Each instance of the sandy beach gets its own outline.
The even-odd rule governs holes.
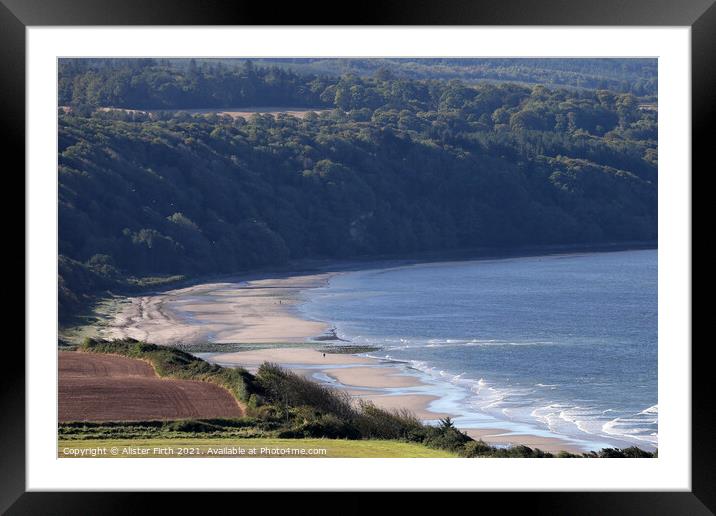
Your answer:
[[[385,388],[404,387],[411,387],[423,385],[416,377],[401,374],[393,367],[377,367],[355,367],[340,369],[326,369],[324,372],[345,386],[358,387]]]
[[[224,343],[271,345],[267,348],[221,353],[196,353],[211,362],[230,367],[240,366],[254,372],[263,362],[276,363],[314,380],[329,384],[348,393],[357,400],[365,400],[387,410],[409,410],[422,420],[432,421],[449,416],[457,417],[438,403],[441,399],[440,389],[407,364],[344,353],[326,353],[318,350],[331,342],[309,342],[312,338],[329,335],[331,329],[327,323],[304,319],[296,308],[303,290],[324,286],[335,272],[243,278],[193,286],[124,300],[109,324],[99,329],[100,336],[106,338],[130,337],[162,345]],[[584,450],[568,439],[522,433],[499,427],[500,421],[492,421],[489,427],[463,428],[469,435],[494,445],[507,446],[521,444],[552,452],[564,451],[579,452]]]
[[[422,420],[432,421],[449,416],[453,417],[457,415],[431,409],[431,403],[439,400],[439,396],[411,391],[422,388],[429,391],[429,386],[415,374],[411,374],[405,365],[363,356],[334,353],[324,353],[313,348],[295,348],[274,348],[227,353],[207,354],[203,357],[212,362],[229,366],[240,366],[254,371],[264,362],[275,363],[313,379],[318,375],[326,375],[334,387],[345,391],[357,400],[369,401],[386,410],[409,410]],[[481,439],[490,444],[502,446],[521,445],[540,448],[544,451],[556,453],[562,450],[577,453],[586,451],[569,441],[557,438],[513,432],[506,428],[461,428],[474,439]]]
[[[382,395],[363,394],[353,391],[348,391],[357,399],[363,400],[371,403],[380,408],[391,411],[407,410],[411,412],[418,418],[425,421],[436,420],[447,417],[456,415],[443,412],[436,412],[428,408],[431,402],[439,399],[439,396],[423,395],[418,394]]]
[[[254,372],[263,362],[275,363],[315,380],[315,374],[323,374],[330,378],[334,387],[344,390],[356,399],[369,401],[382,408],[390,410],[408,409],[421,419],[435,420],[452,414],[428,410],[430,404],[439,397],[425,394],[395,393],[395,389],[425,386],[416,376],[404,373],[393,364],[369,357],[338,353],[324,353],[313,348],[272,348],[266,349],[217,354],[213,354],[203,357],[211,362],[229,366],[242,366]]]
[[[504,446],[516,446],[521,445],[539,449],[546,452],[557,453],[561,451],[565,451],[577,454],[585,452],[585,450],[567,441],[558,438],[525,434],[510,432],[504,429],[494,428],[482,428],[478,429],[463,429],[472,439],[481,440],[489,444]]]
[[[293,348],[275,348],[226,353],[213,354],[209,359],[213,362],[229,366],[240,366],[250,369],[260,366],[263,362],[273,362],[285,365],[308,365],[312,366],[319,365],[334,365],[373,364],[379,361],[366,357],[348,354],[330,353],[322,353],[313,348]]]
[[[98,330],[99,337],[113,339],[129,337],[161,345],[187,344],[212,342],[221,343],[297,343],[325,333],[328,327],[325,323],[307,320],[298,316],[294,308],[301,290],[323,286],[331,274],[322,273],[204,284],[165,292],[149,296],[130,297],[123,301],[113,319],[104,327]]]

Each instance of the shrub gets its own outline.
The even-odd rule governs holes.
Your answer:
[[[568,452],[564,451],[560,451],[557,455],[558,458],[576,458],[581,456]]]
[[[346,393],[316,383],[284,369],[275,364],[265,363],[260,366],[256,376],[258,386],[262,389],[267,399],[279,406],[292,407],[309,406],[323,414],[331,414],[345,420],[351,420],[357,415],[352,405],[350,396]]]
[[[496,448],[492,456],[494,457],[507,458],[550,458],[554,456],[550,453],[546,453],[539,449],[534,449],[521,445],[516,446],[511,446],[507,448]]]
[[[355,424],[361,435],[365,438],[390,439],[400,439],[421,442],[425,437],[424,426],[409,410],[402,410],[388,411],[377,407],[371,402],[360,400],[358,404],[359,413],[355,419]]]
[[[491,447],[482,440],[476,441],[471,441],[464,444],[462,454],[466,457],[470,458],[484,456],[489,456],[493,452],[495,448]]]
[[[598,452],[598,457],[603,458],[651,458],[655,456],[655,453],[651,453],[640,449],[640,448],[632,446],[624,449],[610,448],[604,448]]]
[[[181,350],[149,344],[132,339],[110,341],[87,338],[80,347],[87,352],[113,353],[150,361],[159,375],[185,379],[209,381],[226,388],[240,401],[246,402],[248,417],[229,419],[90,423],[82,422],[62,423],[59,429],[60,435],[83,439],[166,436],[174,437],[190,434],[211,434],[236,437],[275,435],[288,438],[331,438],[399,440],[421,443],[433,448],[448,450],[464,457],[554,457],[551,453],[523,446],[504,448],[493,447],[481,440],[475,441],[457,428],[450,417],[442,418],[436,427],[425,425],[409,410],[388,411],[360,399],[356,404],[346,392],[321,385],[271,363],[263,363],[255,376],[240,368],[232,369],[210,364]],[[558,457],[613,458],[646,458],[658,455],[633,447],[623,449],[609,448],[577,455],[561,451]]]
[[[431,447],[456,452],[462,451],[464,445],[472,440],[468,435],[453,427],[429,427],[426,439],[424,440],[424,444]]]
[[[306,420],[291,429],[279,433],[279,437],[318,438],[338,438],[357,439],[361,438],[359,431],[352,425],[348,422],[342,420],[333,415],[327,414],[314,419]]]
[[[183,432],[206,433],[213,433],[221,430],[221,427],[199,420],[181,420],[179,421],[173,421],[167,425],[167,429],[172,431]]]

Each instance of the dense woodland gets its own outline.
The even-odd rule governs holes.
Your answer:
[[[396,77],[415,79],[459,79],[469,83],[480,81],[517,82],[527,84],[542,84],[555,87],[606,89],[620,93],[631,93],[637,96],[657,96],[657,59],[571,58],[392,58],[348,58],[344,59],[294,58],[269,61],[271,66],[276,64],[300,72],[326,73],[337,75],[351,73],[363,76],[371,76],[383,70],[388,70]]]
[[[653,59],[457,59],[357,59],[273,59],[267,62],[268,73],[263,81],[253,76],[256,72],[242,64],[237,71],[236,60],[216,59],[206,60],[166,60],[159,63],[165,66],[156,67],[157,61],[135,60],[70,59],[60,61],[60,104],[85,103],[106,106],[110,105],[139,108],[232,106],[261,104],[267,106],[274,102],[288,102],[296,106],[333,106],[333,99],[321,99],[320,95],[335,77],[350,74],[362,77],[376,77],[404,79],[462,80],[468,85],[486,81],[523,83],[527,85],[541,84],[552,88],[557,87],[610,90],[616,93],[628,93],[653,100],[658,92],[657,61]]]
[[[400,78],[382,66],[373,76],[300,73],[281,67],[263,67],[251,63],[161,62],[150,60],[60,61],[59,103],[73,109],[59,112],[59,231],[61,316],[72,315],[86,295],[127,285],[137,277],[235,272],[310,257],[341,257],[465,248],[655,240],[657,235],[657,112],[632,94],[590,89],[552,89],[543,85]],[[107,106],[140,109],[270,106],[326,108],[305,117],[255,115],[246,119],[172,112],[152,113],[97,110]]]

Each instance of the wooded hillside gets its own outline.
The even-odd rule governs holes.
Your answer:
[[[60,104],[72,106],[72,112],[59,112],[59,229],[61,314],[70,315],[85,294],[126,284],[130,277],[234,272],[304,257],[338,257],[484,246],[509,247],[536,244],[598,243],[656,239],[657,233],[657,114],[632,95],[601,90],[559,90],[538,86],[397,78],[383,70],[374,77],[310,75],[240,63],[235,66],[196,64],[179,67],[166,63],[128,61],[86,65],[74,59],[60,65]],[[96,110],[108,106],[138,109],[261,106],[321,107],[330,111],[301,119],[289,116],[254,115],[248,119],[178,113],[143,114]]]

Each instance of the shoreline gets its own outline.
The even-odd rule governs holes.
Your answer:
[[[211,283],[237,282],[313,273],[348,272],[371,268],[381,268],[396,265],[410,265],[414,264],[489,260],[513,258],[547,256],[565,254],[613,252],[654,249],[658,249],[658,240],[598,243],[537,245],[500,248],[490,247],[477,247],[435,251],[421,251],[408,254],[400,253],[350,257],[345,259],[311,258],[290,261],[282,265],[261,267],[232,273],[209,273],[178,279],[174,281],[142,287],[131,286],[93,295],[91,300],[85,306],[83,313],[75,314],[61,329],[82,325],[77,323],[87,314],[94,315],[94,307],[112,297],[133,297],[157,295],[171,291]]]
[[[531,425],[499,420],[487,415],[477,422],[456,412],[443,398],[447,398],[444,388],[404,362],[369,357],[359,354],[321,353],[316,348],[349,343],[340,338],[328,323],[308,319],[296,308],[304,291],[325,286],[332,277],[345,272],[429,263],[414,259],[398,261],[334,262],[302,271],[266,272],[228,278],[148,295],[127,298],[109,325],[97,331],[102,338],[130,337],[165,345],[181,345],[182,349],[222,366],[256,368],[264,361],[273,362],[321,383],[342,389],[358,400],[369,401],[384,409],[407,409],[423,420],[434,423],[446,416],[470,421],[456,422],[456,426],[490,444],[501,446],[521,444],[553,452],[562,450],[577,453],[595,449],[589,442],[539,429]],[[477,261],[567,254],[565,248],[551,254],[471,257],[443,261]],[[596,436],[592,443],[598,442],[606,446],[628,446]],[[618,252],[632,249],[608,249],[600,252]]]
[[[286,348],[279,347],[223,353],[196,353],[200,358],[225,367],[243,367],[254,373],[263,362],[274,363],[312,380],[347,393],[357,402],[361,401],[370,402],[385,410],[408,410],[427,424],[438,424],[440,419],[450,416],[458,428],[474,438],[495,446],[525,445],[553,453],[564,451],[578,454],[595,449],[589,442],[531,429],[526,425],[497,420],[486,415],[482,421],[460,424],[460,415],[443,406],[441,392],[434,390],[436,383],[428,383],[427,378],[404,362],[369,357],[362,355],[325,353],[307,346]]]
[[[121,338],[112,335],[121,335],[151,341],[148,331],[111,331],[145,319],[153,319],[155,324],[162,320],[175,327],[176,332],[162,332],[155,343],[167,345],[208,343],[235,344],[269,344],[346,341],[337,336],[328,322],[322,322],[323,326],[316,325],[313,333],[296,330],[296,334],[272,336],[264,335],[254,338],[250,333],[242,332],[236,336],[242,339],[231,341],[213,338],[212,331],[198,331],[171,311],[162,310],[164,303],[158,299],[164,297],[170,299],[177,295],[206,292],[215,287],[235,285],[239,291],[242,284],[249,289],[254,283],[266,282],[265,288],[279,288],[283,282],[302,277],[325,277],[322,284],[308,285],[303,288],[314,288],[325,285],[336,274],[366,270],[435,263],[481,261],[590,253],[603,253],[658,249],[658,241],[634,241],[621,243],[544,245],[507,248],[474,248],[435,252],[428,251],[404,255],[381,255],[340,260],[322,259],[308,259],[290,262],[284,266],[222,275],[214,274],[181,279],[176,282],[134,291],[123,291],[95,298],[89,309],[89,319],[114,318],[114,321],[88,323],[75,320],[75,324],[60,325],[59,334],[61,339],[69,341],[88,334],[102,338]],[[306,320],[306,316],[288,308],[297,304],[296,300],[275,296],[282,304],[284,300],[291,301],[280,314],[301,327]],[[128,310],[127,301],[141,305]]]
[[[295,307],[300,301],[301,292],[326,285],[331,273],[314,274],[307,273],[269,278],[260,278],[208,283],[172,290],[159,294],[129,297],[122,301],[112,320],[96,331],[100,337],[110,339],[132,338],[160,345],[182,345],[189,348],[192,344],[235,344],[302,343],[313,336],[324,335],[330,330],[327,323],[309,320],[300,316]]]

